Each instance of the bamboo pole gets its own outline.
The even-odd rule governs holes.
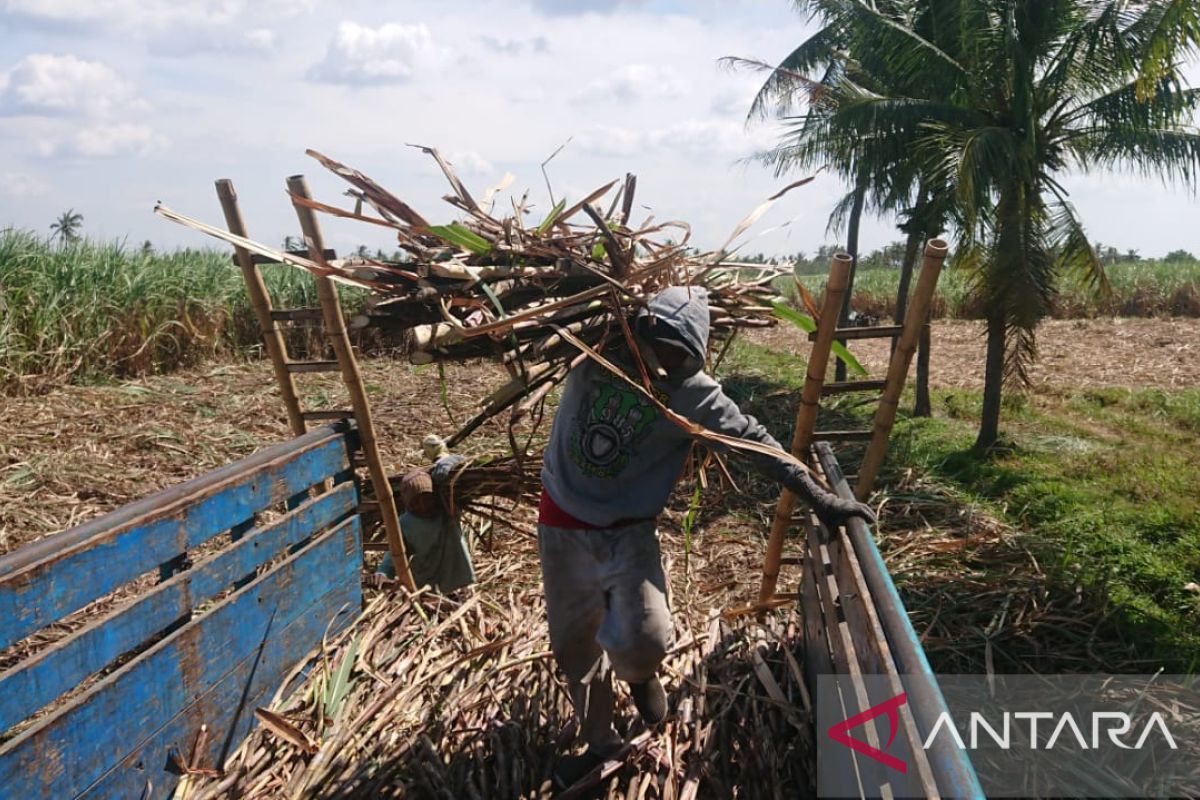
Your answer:
[[[272,363],[275,378],[283,400],[292,433],[297,436],[303,435],[308,430],[302,414],[293,377],[287,368],[288,356],[285,341],[279,328],[271,316],[272,306],[261,272],[248,251],[235,245],[235,255],[244,278],[251,306],[260,326],[266,351]],[[230,232],[244,238],[247,234],[232,181],[228,179],[218,179],[216,183],[216,191]]]
[[[797,412],[791,447],[792,456],[805,461],[812,442],[821,393],[827,369],[831,346],[835,337],[841,306],[848,286],[852,257],[840,253],[834,256],[827,282],[817,332],[817,337],[810,354],[806,376]],[[775,595],[779,574],[784,538],[790,525],[795,502],[793,493],[785,488],[781,493],[773,521],[764,564],[762,581],[758,601],[760,605],[768,603]]]
[[[947,243],[940,239],[931,239],[926,244],[921,271],[906,313],[904,327],[889,364],[885,387],[874,417],[873,436],[859,469],[855,495],[861,501],[865,501],[870,494],[887,450],[890,435],[898,410],[899,403],[913,355],[925,326],[931,302],[948,249]]]
[[[350,398],[358,429],[361,447],[376,496],[399,583],[409,590],[416,590],[403,541],[395,498],[380,456],[369,403],[353,348],[348,336],[340,303],[333,281],[326,277],[314,276],[325,325],[325,333],[335,352]],[[299,221],[312,258],[321,260],[324,244],[315,214],[310,207],[294,203]],[[305,178],[301,174],[287,178],[287,188],[292,195],[303,200],[312,200]]]

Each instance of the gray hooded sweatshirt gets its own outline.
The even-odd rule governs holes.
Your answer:
[[[601,529],[623,519],[654,518],[662,511],[680,475],[693,439],[682,429],[664,417],[645,396],[590,359],[573,370],[567,380],[545,453],[542,475],[544,489],[559,508],[579,520]],[[671,287],[657,294],[639,314],[638,328],[650,323],[670,325],[669,335],[690,351],[685,368],[652,385],[659,399],[666,407],[712,431],[759,442],[780,450],[780,444],[752,417],[745,414],[724,394],[719,383],[702,371],[709,337],[708,293],[701,287]],[[760,472],[781,480],[787,463],[767,456],[752,456]]]

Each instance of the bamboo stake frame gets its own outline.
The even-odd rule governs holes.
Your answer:
[[[307,430],[293,378],[287,366],[289,358],[284,338],[272,314],[273,308],[262,274],[249,251],[235,245],[234,249],[236,258],[244,278],[251,306],[260,326],[266,351],[272,363],[275,378],[283,399],[291,431],[296,437],[305,434]],[[215,182],[216,192],[230,232],[244,238],[248,237],[232,180],[223,178]]]
[[[802,460],[808,460],[832,343],[835,337],[841,306],[848,287],[852,259],[848,254],[838,253],[832,261],[814,344],[809,359],[806,376],[797,413],[791,446],[791,455]],[[765,605],[775,596],[780,570],[784,538],[791,523],[795,500],[794,494],[785,488],[781,493],[773,520],[764,563],[763,574],[758,600],[759,605]]]
[[[887,450],[891,431],[898,411],[899,403],[913,355],[927,321],[928,313],[944,261],[948,253],[948,244],[942,239],[931,239],[926,244],[921,271],[907,310],[903,330],[889,364],[885,387],[874,417],[872,438],[859,469],[855,492],[856,499],[863,502],[870,495]]]
[[[381,459],[369,403],[357,361],[346,329],[344,317],[334,284],[328,277],[314,276],[318,297],[324,320],[325,334],[336,355],[344,383],[347,387],[358,429],[360,444],[375,493],[399,583],[411,592],[416,590],[405,548],[395,498]],[[286,182],[312,259],[320,263],[323,259],[324,244],[315,213],[310,206],[302,203],[313,200],[304,175],[292,175]]]

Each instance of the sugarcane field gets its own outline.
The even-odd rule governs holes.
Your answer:
[[[1200,184],[1200,5],[1193,0],[810,0],[733,3],[603,0],[467,2],[13,2],[0,8],[0,410],[0,798],[191,800],[294,798],[603,798],[1200,797]]]

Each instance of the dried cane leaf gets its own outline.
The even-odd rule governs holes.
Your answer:
[[[308,754],[315,754],[319,748],[300,729],[278,714],[263,708],[256,708],[254,712],[256,717],[267,729],[280,738],[288,742]]]

